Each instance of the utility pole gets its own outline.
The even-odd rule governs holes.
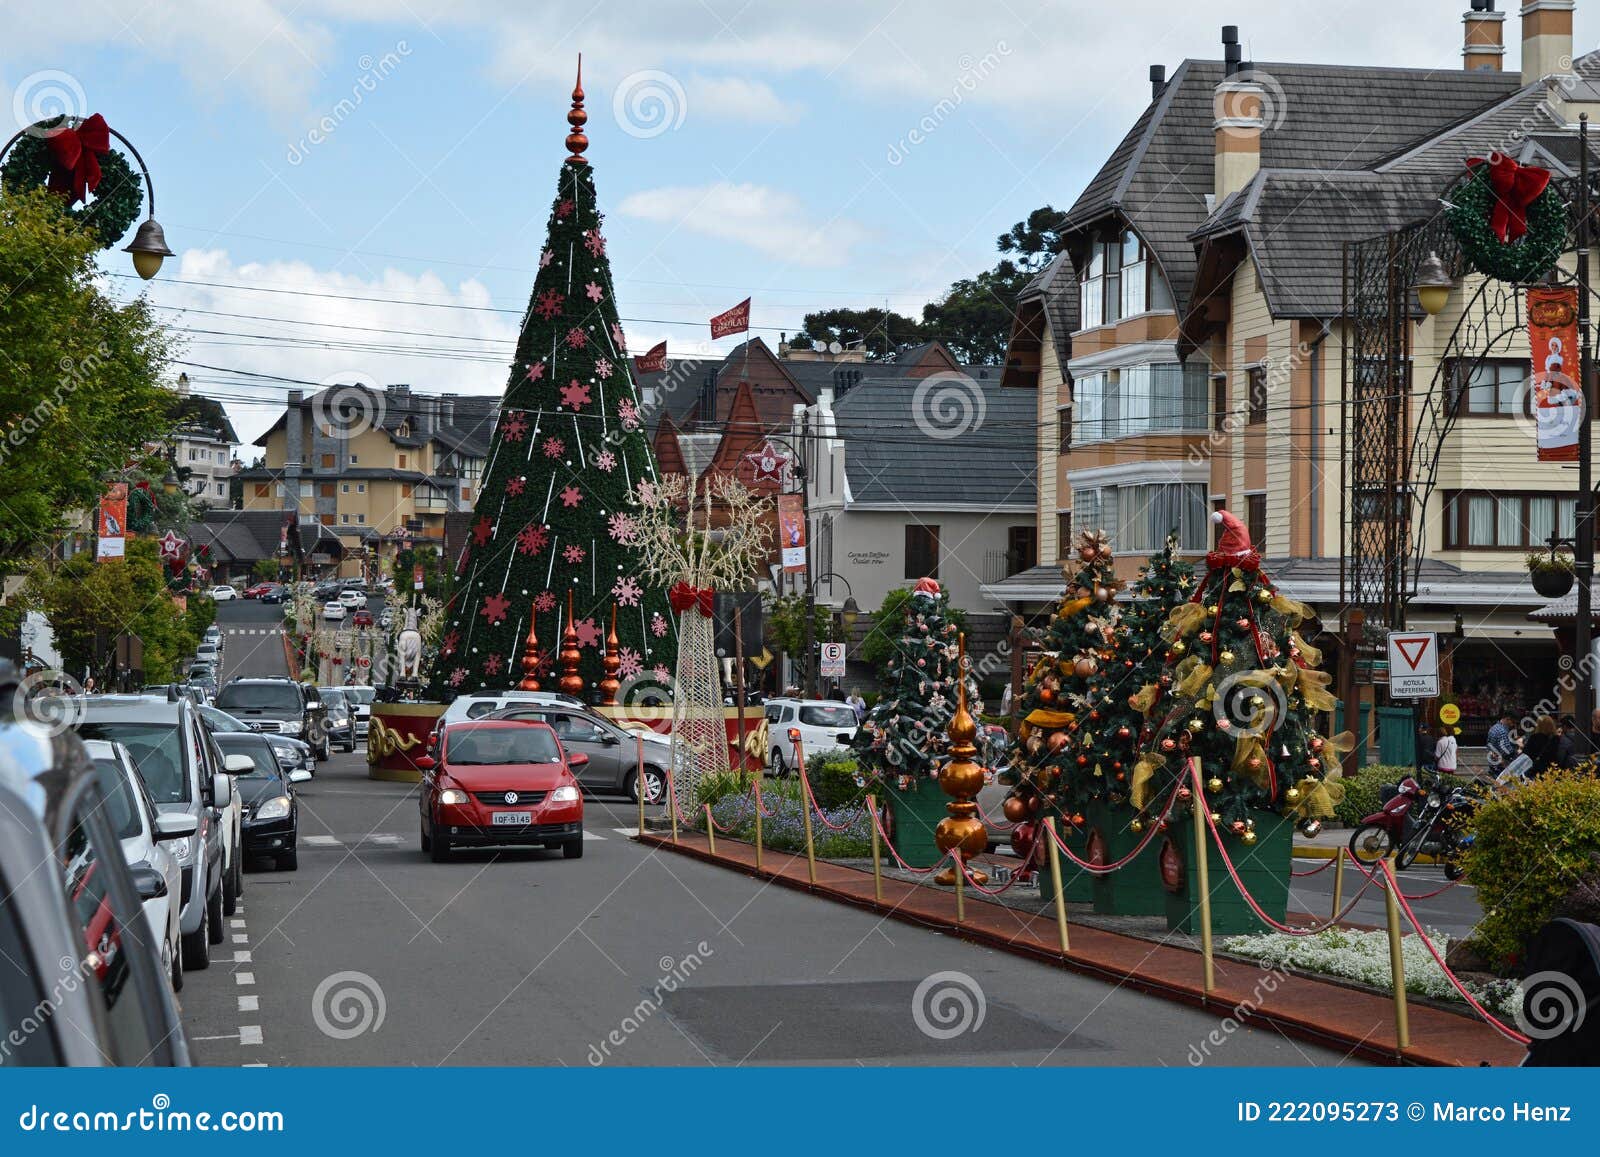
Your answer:
[[[1576,721],[1589,749],[1593,751],[1594,674],[1592,666],[1592,585],[1595,559],[1594,502],[1591,459],[1593,390],[1590,321],[1590,252],[1591,234],[1589,189],[1588,116],[1585,112],[1579,119],[1579,169],[1577,250],[1578,314],[1582,408],[1578,437],[1578,490],[1575,515],[1576,531],[1575,565],[1577,589],[1574,659],[1578,668]]]

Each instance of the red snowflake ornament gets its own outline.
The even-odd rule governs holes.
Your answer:
[[[571,327],[565,336],[565,340],[568,346],[573,349],[582,348],[586,343],[587,337],[582,328],[578,326]]]
[[[563,311],[565,296],[555,289],[547,289],[538,296],[535,303],[535,311],[543,318],[547,320],[552,319]]]
[[[484,598],[480,612],[491,626],[497,624],[506,619],[510,604],[509,598],[503,594],[497,593]]]
[[[485,658],[483,665],[483,670],[486,675],[493,676],[497,676],[501,671],[503,664],[503,658],[497,653],[492,653]]]
[[[555,215],[558,220],[564,220],[573,210],[575,206],[573,200],[569,198],[564,198],[557,203],[555,210]]]
[[[547,528],[537,524],[530,524],[522,529],[517,536],[517,548],[520,553],[530,556],[536,555],[548,544],[549,536]]]
[[[590,387],[586,384],[581,383],[576,379],[572,379],[568,386],[564,387],[561,392],[562,403],[575,411],[591,401]]]
[[[539,381],[543,379],[545,374],[545,366],[543,362],[538,362],[529,366],[526,376],[529,381]]]
[[[486,545],[490,540],[493,534],[493,524],[487,516],[483,516],[472,528],[473,543],[478,546]]]
[[[556,596],[551,592],[547,590],[540,593],[534,600],[533,606],[536,612],[543,613],[548,613],[556,607],[557,601]]]
[[[521,476],[510,478],[506,485],[506,492],[508,496],[515,497],[522,495],[525,489],[526,481],[525,477]]]
[[[560,438],[550,437],[543,442],[543,452],[546,457],[552,459],[560,458],[565,452],[564,442]]]
[[[605,241],[597,227],[584,232],[584,244],[591,256],[598,258],[605,253]]]
[[[601,633],[594,619],[594,617],[574,621],[573,626],[578,638],[579,646],[587,648],[592,648],[598,646],[601,640]]]
[[[504,439],[513,442],[521,442],[525,436],[528,428],[527,420],[521,412],[517,412],[507,419],[502,429]]]
[[[596,303],[600,302],[604,296],[604,292],[601,286],[592,281],[585,284],[585,292],[590,301]]]
[[[572,486],[565,487],[560,495],[563,506],[567,508],[575,508],[581,503],[582,493],[576,487]]]

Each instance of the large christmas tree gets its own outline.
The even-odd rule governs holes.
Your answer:
[[[1164,626],[1166,666],[1157,684],[1141,696],[1154,733],[1133,774],[1132,803],[1157,819],[1174,791],[1179,798],[1173,814],[1186,814],[1192,795],[1187,769],[1190,758],[1200,761],[1205,804],[1219,826],[1250,846],[1260,813],[1277,813],[1310,827],[1331,813],[1342,796],[1336,753],[1350,742],[1346,735],[1330,740],[1319,733],[1314,716],[1333,708],[1319,652],[1299,634],[1300,624],[1313,616],[1309,608],[1277,591],[1239,519],[1226,511],[1213,516],[1225,527],[1217,549],[1207,556],[1208,571],[1192,599],[1176,606]]]
[[[649,671],[669,675],[675,658],[675,635],[664,592],[647,585],[638,553],[630,544],[630,494],[640,482],[656,479],[655,459],[642,429],[639,398],[626,354],[587,148],[581,72],[568,119],[571,128],[539,265],[476,504],[470,539],[457,565],[455,586],[432,672],[431,693],[438,697],[513,686],[524,676],[520,661],[531,626],[541,647],[540,681],[554,686],[552,661],[566,627],[570,591],[584,687],[592,690],[604,675],[601,663],[614,604],[623,683]]]

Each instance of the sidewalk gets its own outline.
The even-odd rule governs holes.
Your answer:
[[[1392,999],[1309,977],[1269,970],[1256,963],[1217,956],[1213,992],[1204,992],[1199,953],[1080,924],[1070,927],[1070,952],[1062,954],[1053,912],[1036,916],[968,894],[964,920],[957,922],[955,893],[883,877],[883,901],[876,901],[872,873],[818,860],[815,885],[809,882],[804,854],[768,851],[758,872],[752,845],[721,838],[713,855],[701,833],[683,832],[675,845],[670,836],[646,831],[637,838],[644,845],[723,866],[772,883],[881,913],[887,917],[940,931],[1182,1003],[1217,1009],[1240,1023],[1262,1022],[1288,1035],[1379,1063],[1441,1066],[1518,1065],[1525,1051],[1479,1020],[1417,1002],[1409,1003],[1411,1045],[1402,1053],[1397,1048]]]
[[[1349,841],[1354,829],[1330,826],[1326,826],[1316,837],[1307,838],[1297,832],[1294,838],[1293,853],[1295,858],[1314,859],[1333,859],[1341,846],[1348,851]],[[1418,854],[1416,864],[1434,864],[1439,861],[1430,854]]]

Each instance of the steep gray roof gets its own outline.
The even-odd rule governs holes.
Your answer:
[[[1474,116],[1521,88],[1518,75],[1488,71],[1376,68],[1286,63],[1255,63],[1253,72],[1266,90],[1267,127],[1261,138],[1263,169],[1365,170],[1414,143]],[[1190,238],[1211,216],[1206,201],[1214,186],[1214,91],[1224,74],[1221,61],[1185,60],[1162,93],[1147,108],[1067,214],[1066,229],[1080,230],[1115,210],[1143,236],[1166,275],[1180,313],[1186,312],[1195,269],[1195,252]]]
[[[1077,326],[1079,289],[1076,273],[1068,254],[1062,252],[1023,286],[1018,295],[1018,303],[1037,298],[1042,299],[1058,361],[1064,376],[1071,357],[1070,335]]]
[[[1036,468],[1033,436],[1035,397],[1032,391],[1001,388],[998,370],[983,380],[972,379],[973,388],[947,381],[868,378],[834,405],[837,436],[846,443],[845,469],[854,502],[894,504],[915,510],[956,506],[1033,506],[1036,498]],[[939,404],[940,390],[953,390],[948,407]],[[960,434],[939,437],[953,428],[963,429]]]

